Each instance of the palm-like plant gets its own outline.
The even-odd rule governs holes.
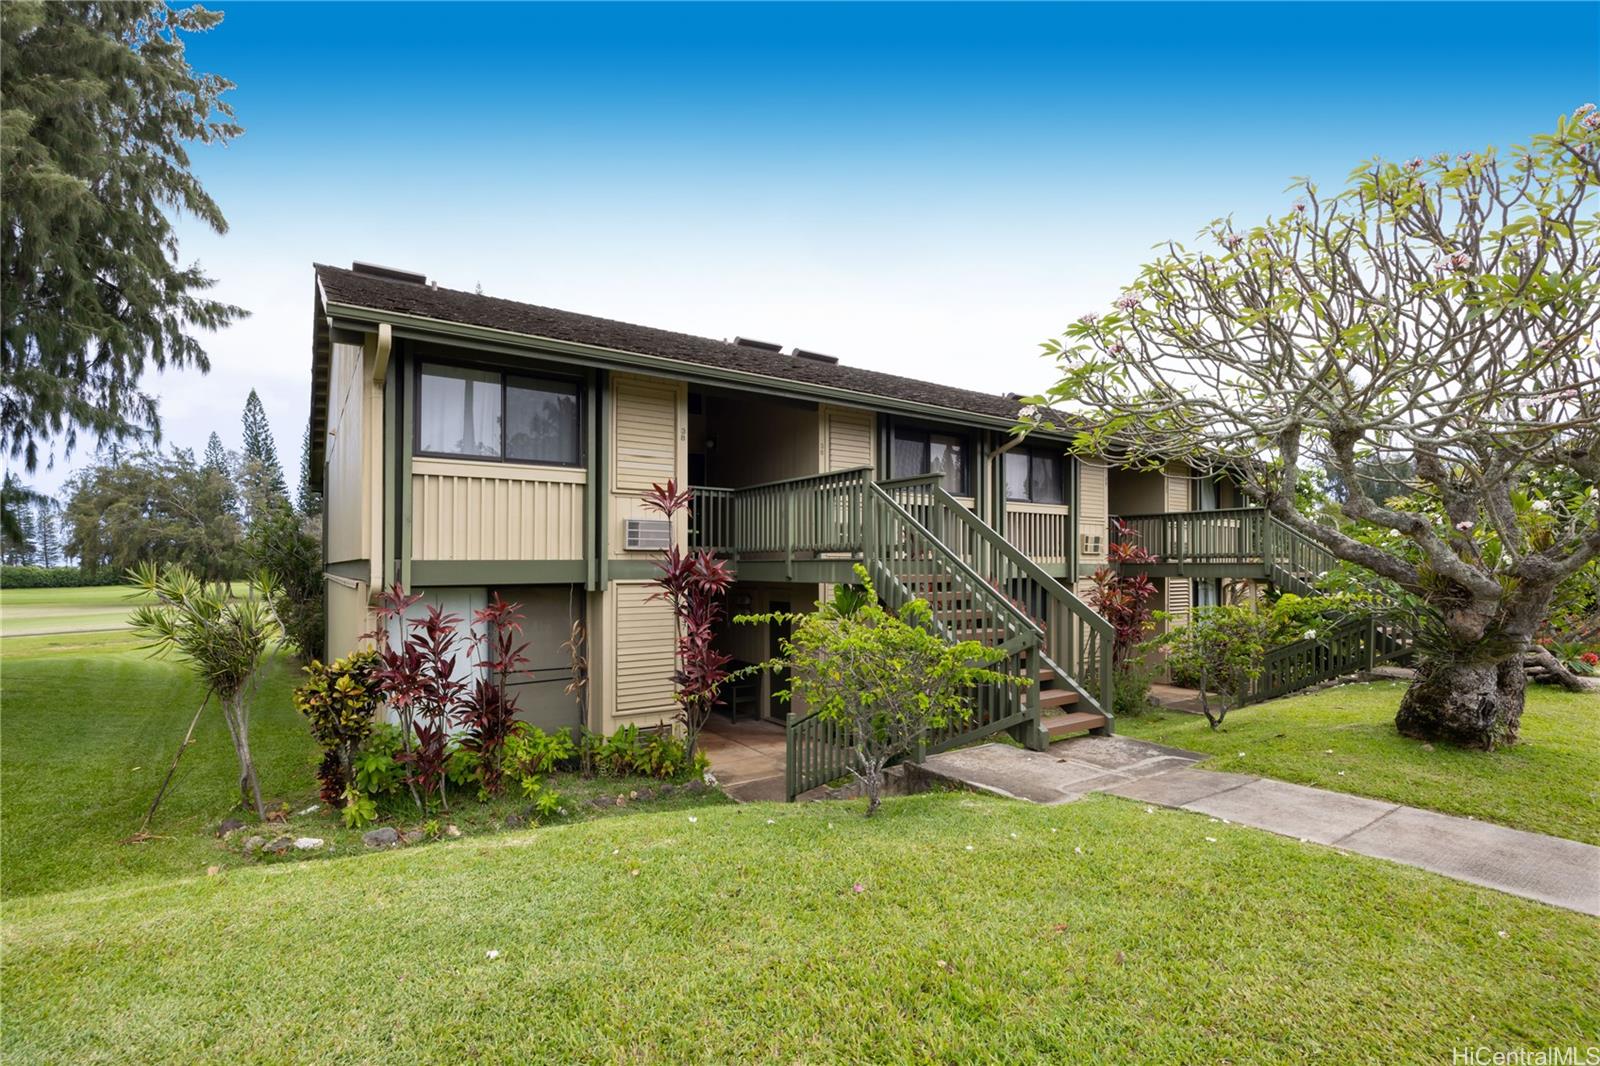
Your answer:
[[[158,656],[175,655],[188,663],[220,704],[240,764],[240,789],[243,802],[264,820],[265,812],[249,746],[249,712],[262,660],[282,630],[271,604],[277,591],[270,576],[261,574],[249,579],[246,597],[235,599],[227,584],[207,584],[181,565],[158,566],[146,563],[129,571],[128,580],[149,600],[136,607],[129,620],[133,629]]]

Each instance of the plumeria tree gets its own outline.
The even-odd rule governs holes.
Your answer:
[[[1596,187],[1600,180],[1600,115],[1587,104],[1523,147],[1362,164],[1336,194],[1300,180],[1288,211],[1254,226],[1220,218],[1202,231],[1197,247],[1169,243],[1103,315],[1086,314],[1045,346],[1062,368],[1050,402],[1096,413],[1096,426],[1079,433],[1079,449],[1124,455],[1132,464],[1182,459],[1204,471],[1224,464],[1283,523],[1416,598],[1427,611],[1418,676],[1401,701],[1396,724],[1408,735],[1486,748],[1516,740],[1523,703],[1523,658],[1560,585],[1600,554],[1600,363],[1596,350],[1600,281]],[[1296,502],[1300,474],[1315,465],[1333,472],[1344,493],[1334,516],[1310,513]],[[1406,486],[1399,496],[1373,490],[1385,481]]]

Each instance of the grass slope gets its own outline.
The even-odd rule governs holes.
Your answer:
[[[122,629],[126,627],[127,617],[133,606],[128,587],[115,585],[74,588],[0,589],[0,636],[7,638],[28,635]]]
[[[1117,719],[1118,732],[1212,755],[1203,768],[1259,775],[1476,818],[1600,845],[1600,776],[1595,765],[1600,748],[1600,695],[1560,691],[1544,687],[1530,689],[1521,726],[1521,743],[1492,754],[1430,745],[1398,735],[1393,720],[1405,683],[1392,681],[1347,685],[1231,711],[1221,731],[1212,731],[1201,717],[1169,711]]]
[[[6,1062],[237,1061],[417,1062],[1038,1061],[1309,1061],[1314,1059],[1443,1062],[1457,1045],[1541,1046],[1593,1039],[1587,1028],[1600,1013],[1600,922],[1404,868],[1105,796],[1049,808],[950,792],[889,801],[881,818],[865,821],[856,805],[752,806],[637,815],[335,861],[246,870],[164,884],[25,899],[6,908],[3,1053]]]
[[[6,638],[0,680],[0,788],[3,834],[0,838],[0,894],[9,897],[150,877],[167,878],[197,873],[217,859],[210,831],[238,802],[237,765],[224,723],[214,703],[203,718],[153,826],[158,839],[135,847],[118,843],[136,830],[200,701],[201,690],[184,669],[121,644],[106,648],[13,648],[15,638]],[[285,656],[268,663],[252,712],[252,746],[265,799],[299,801],[315,796],[315,746],[288,698],[299,671]]]

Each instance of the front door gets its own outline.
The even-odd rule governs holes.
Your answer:
[[[768,713],[771,718],[783,722],[788,712],[788,704],[778,698],[777,693],[787,690],[789,683],[789,673],[787,668],[770,673],[769,677],[770,693]],[[787,619],[773,622],[768,623],[769,639],[768,657],[775,660],[782,655],[781,642],[791,635],[793,625]],[[770,612],[787,614],[790,610],[790,603],[781,601],[770,601],[767,608]]]

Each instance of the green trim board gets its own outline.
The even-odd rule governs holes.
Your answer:
[[[418,560],[411,563],[412,583],[419,587],[448,586],[480,586],[526,584],[582,584],[586,576],[586,563],[582,560],[547,560],[541,561],[495,560],[441,561]]]
[[[324,575],[368,582],[371,576],[371,561],[363,559],[331,563],[324,561],[323,570]]]

